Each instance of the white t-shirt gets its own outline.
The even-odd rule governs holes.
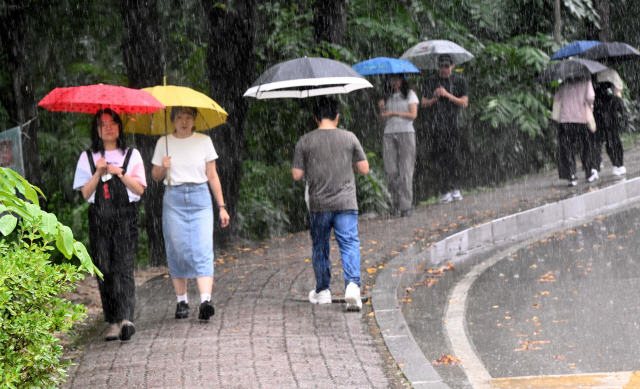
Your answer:
[[[218,156],[214,148],[211,138],[203,134],[194,132],[188,138],[178,138],[171,134],[168,135],[168,154],[171,158],[171,167],[169,171],[172,186],[190,183],[199,184],[207,182],[206,171],[206,163],[216,160]],[[162,166],[162,161],[163,157],[167,156],[166,149],[167,136],[158,139],[152,160],[152,164],[156,166]],[[163,184],[168,185],[166,177]]]
[[[413,90],[409,90],[406,99],[403,96],[401,92],[395,93],[385,101],[385,110],[396,112],[410,112],[410,104],[418,104],[419,102],[417,95]],[[385,126],[384,134],[400,133],[407,132],[415,132],[413,125],[413,119],[409,119],[395,116],[387,118]]]
[[[133,149],[127,168],[126,173],[146,188],[146,179],[144,166],[142,158],[138,150]],[[77,164],[73,185],[74,189],[79,190],[91,179],[92,175],[86,152],[83,151],[81,154]],[[127,152],[123,153],[119,148],[115,150],[105,151],[104,159],[107,163],[115,166],[122,167]],[[130,202],[138,201],[141,197],[131,192],[127,187],[128,196]],[[92,153],[94,164],[103,156],[99,153]],[[87,201],[94,203],[95,190]],[[119,179],[117,176],[110,179]]]

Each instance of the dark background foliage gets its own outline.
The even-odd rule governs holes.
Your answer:
[[[564,43],[579,39],[600,39],[605,30],[616,40],[638,46],[637,21],[640,5],[631,0],[560,0],[562,35],[554,38],[554,0],[349,0],[334,0],[324,3],[312,0],[181,2],[174,0],[138,2],[112,0],[98,1],[63,0],[55,2],[39,0],[10,1],[0,5],[3,29],[20,30],[26,55],[19,67],[32,83],[35,103],[54,87],[102,83],[125,85],[140,83],[140,79],[132,80],[132,67],[153,65],[162,69],[168,84],[185,85],[209,95],[229,110],[231,121],[210,132],[221,158],[219,162],[228,202],[232,202],[233,234],[256,239],[306,229],[306,213],[301,185],[290,180],[290,164],[296,140],[315,126],[308,111],[312,100],[249,100],[238,98],[260,73],[277,62],[303,56],[324,56],[350,64],[378,56],[399,57],[406,49],[424,39],[450,39],[470,50],[477,58],[457,68],[470,82],[470,105],[464,114],[465,127],[461,155],[464,189],[495,184],[554,165],[555,129],[548,117],[553,88],[534,82],[535,77],[548,63],[550,54]],[[80,195],[70,189],[78,154],[88,146],[89,115],[53,113],[39,109],[37,134],[40,163],[38,183],[47,197],[47,209],[57,214],[61,221],[72,227],[78,239],[86,241],[86,206]],[[382,77],[368,77],[376,88],[339,96],[344,108],[340,126],[354,132],[360,139],[372,162],[372,176],[358,179],[359,197],[362,213],[386,213],[387,199],[381,160],[381,127],[374,115]],[[0,128],[10,128],[24,122],[17,99],[16,73],[11,64],[11,37],[3,37],[0,64]],[[157,12],[158,28],[138,33],[149,33],[159,53],[142,59],[142,65],[132,65],[123,59],[133,28],[122,21],[134,2],[140,18],[149,10]],[[416,122],[419,151],[415,181],[416,203],[427,201],[440,192],[431,172],[428,151],[427,115],[421,111]],[[626,104],[631,120],[630,133],[636,129],[639,64],[625,64],[617,68],[627,83]],[[423,74],[410,77],[419,96],[422,92]],[[128,142],[139,146],[143,139],[131,136]],[[21,25],[11,21],[21,14]],[[142,239],[140,253],[147,253]],[[153,219],[143,211],[142,218]]]

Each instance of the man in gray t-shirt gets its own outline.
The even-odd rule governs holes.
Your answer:
[[[354,169],[361,174],[368,174],[369,165],[361,145],[355,135],[347,131],[337,128],[339,117],[338,102],[334,99],[322,97],[315,106],[314,116],[319,128],[301,137],[296,146],[292,167],[292,177],[297,181],[305,177],[309,187],[310,229],[313,242],[312,260],[316,279],[316,288],[310,292],[309,299],[312,303],[321,304],[331,303],[330,285],[331,275],[331,263],[329,258],[331,230],[333,227],[341,254],[346,289],[345,296],[348,310],[360,310],[362,305],[360,295],[360,254],[357,221],[358,217]]]

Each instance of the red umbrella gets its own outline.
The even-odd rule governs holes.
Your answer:
[[[44,97],[37,105],[52,111],[59,111],[96,114],[100,109],[110,108],[118,114],[133,113],[149,114],[166,107],[148,92],[141,90],[128,88],[120,86],[114,86],[102,84],[72,87],[56,88]]]

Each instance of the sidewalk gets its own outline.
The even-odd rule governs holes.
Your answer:
[[[335,303],[330,306],[313,305],[307,302],[307,294],[315,285],[310,259],[311,245],[308,233],[304,232],[264,242],[254,247],[239,247],[218,257],[215,268],[214,302],[216,313],[208,324],[197,322],[197,310],[186,320],[174,320],[175,298],[169,277],[159,277],[148,282],[137,290],[136,334],[130,342],[103,342],[101,335],[88,343],[70,371],[67,388],[123,386],[141,388],[399,388],[410,387],[385,345],[378,327],[370,303],[365,305],[362,313],[346,312],[342,303],[338,303],[344,292],[344,288],[336,243],[332,242],[333,268],[332,292]],[[378,272],[393,258],[409,248],[417,252],[425,250],[433,243],[462,229],[619,182],[611,177],[611,166],[605,154],[605,167],[598,182],[586,186],[583,177],[576,188],[566,188],[566,181],[558,181],[556,170],[522,179],[499,188],[466,195],[463,201],[443,205],[435,204],[414,210],[413,216],[405,218],[360,220],[363,293],[369,297]],[[624,152],[628,178],[636,177],[640,171],[640,146]],[[194,281],[188,290],[192,308],[197,306],[198,296]]]

